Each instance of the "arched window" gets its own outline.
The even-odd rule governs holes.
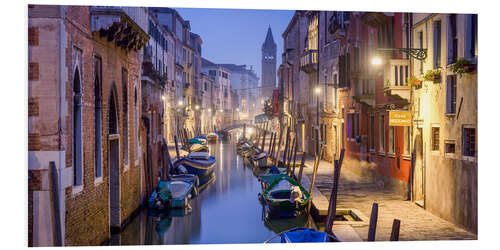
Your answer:
[[[136,161],[139,159],[139,153],[138,146],[139,142],[138,137],[138,129],[139,131],[138,124],[138,118],[139,120],[138,113],[138,105],[137,88],[135,88],[134,93],[134,135],[135,154],[134,154]]]
[[[109,135],[118,134],[118,119],[117,102],[117,98],[114,84],[113,86],[111,92],[109,103],[109,108],[108,131]]]
[[[124,159],[124,166],[128,166],[129,159],[129,154],[128,150],[129,148],[128,127],[128,117],[129,119],[128,112],[128,73],[126,69],[122,67],[122,80],[123,102],[123,126],[124,134],[123,132],[124,148],[123,153]]]
[[[96,178],[102,177],[102,124],[101,101],[102,92],[101,89],[101,59],[96,57],[94,65],[95,72],[94,89],[94,135],[95,173]]]
[[[82,132],[82,93],[81,89],[80,76],[79,71],[77,66],[73,76],[73,138],[73,156],[74,178],[74,186],[79,186],[83,184],[83,163]]]

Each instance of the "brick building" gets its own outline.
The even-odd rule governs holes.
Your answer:
[[[76,6],[52,6],[30,5],[28,9],[29,57],[28,87],[29,91],[28,143],[29,171],[29,244],[33,246],[72,245],[97,245],[108,239],[112,228],[119,228],[141,204],[140,168],[135,149],[139,139],[133,136],[137,131],[137,112],[132,112],[141,108],[136,96],[140,89],[138,76],[141,70],[142,49],[149,37],[130,16],[139,17],[145,8],[107,8]],[[55,172],[49,169],[50,162],[55,166]]]

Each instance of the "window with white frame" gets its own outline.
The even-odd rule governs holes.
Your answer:
[[[82,125],[82,108],[83,104],[82,99],[82,88],[80,79],[80,75],[78,67],[76,67],[73,76],[73,152],[74,182],[74,186],[79,186],[83,185],[83,158]]]
[[[101,101],[101,81],[102,77],[101,73],[102,67],[101,68],[102,62],[100,57],[94,57],[94,150],[95,178],[99,178],[102,177],[102,124]]]
[[[455,144],[456,146],[455,140],[446,140],[445,139],[444,144],[445,155],[455,154]]]

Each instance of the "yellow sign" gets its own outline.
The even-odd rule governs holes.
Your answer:
[[[410,126],[411,124],[411,113],[408,111],[392,110],[390,111],[389,112],[389,126]]]

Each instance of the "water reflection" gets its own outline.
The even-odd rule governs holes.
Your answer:
[[[190,200],[191,210],[173,210],[166,213],[154,213],[145,209],[119,234],[113,236],[112,243],[126,245],[191,244],[224,243],[261,243],[281,231],[300,226],[313,226],[312,220],[306,215],[286,219],[272,218],[268,216],[265,209],[258,199],[258,193],[262,192],[261,185],[255,177],[251,168],[247,169],[243,160],[237,155],[234,142],[220,142],[210,146],[210,151],[217,159],[217,165],[214,169],[214,183],[207,185],[205,189],[200,192],[198,197]]]

